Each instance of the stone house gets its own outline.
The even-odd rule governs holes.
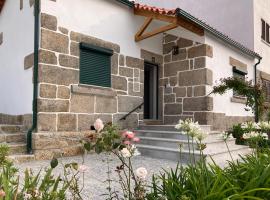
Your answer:
[[[70,0],[20,0],[16,5],[10,1],[0,0],[0,87],[2,93],[0,103],[0,124],[20,125],[20,130],[27,131],[28,152],[32,152],[40,159],[50,158],[56,153],[64,153],[64,155],[74,155],[80,151],[77,138],[87,134],[96,118],[100,118],[105,122],[113,122],[123,128],[137,128],[139,124],[175,124],[179,119],[192,118],[204,125],[211,125],[213,129],[226,129],[234,123],[254,118],[252,111],[245,111],[245,99],[234,95],[232,91],[223,96],[208,95],[219,79],[235,75],[254,79],[254,66],[261,57],[256,53],[180,9],[166,9],[137,4],[124,0],[79,0],[75,2]],[[17,131],[13,126],[9,127],[2,125],[2,131],[6,130]]]

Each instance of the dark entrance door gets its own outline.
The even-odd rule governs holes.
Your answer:
[[[147,62],[145,63],[144,76],[144,119],[158,119],[158,65],[151,63]]]

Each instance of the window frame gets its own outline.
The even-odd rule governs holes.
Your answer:
[[[237,77],[241,79],[242,77],[243,79],[244,80],[245,80],[247,73],[236,68],[238,67],[234,66],[233,69],[233,77],[236,77],[237,74]],[[244,98],[244,96],[237,94],[236,91],[233,90],[233,97],[240,98]]]
[[[80,58],[79,73],[79,83],[80,85],[84,85],[98,87],[107,88],[111,88],[112,86],[111,68],[112,63],[111,62],[111,58],[113,55],[113,50],[110,49],[97,46],[83,42],[80,42],[79,47],[80,54],[79,60]],[[86,83],[81,80],[82,66],[81,67],[82,56],[82,52],[84,51],[88,51],[94,53],[101,54],[107,56],[108,56],[109,62],[109,66],[107,66],[108,68],[109,73],[108,74],[110,75],[109,80],[110,78],[109,85],[103,86],[105,85],[94,84],[90,84]]]
[[[261,19],[261,40],[269,45],[270,45],[270,27],[269,23],[268,23],[263,19]]]

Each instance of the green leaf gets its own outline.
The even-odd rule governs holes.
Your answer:
[[[84,144],[84,148],[88,151],[91,151],[93,146],[92,146],[90,142],[88,142]]]
[[[56,168],[58,165],[58,159],[57,158],[53,158],[51,161],[50,166],[51,164],[51,168]]]

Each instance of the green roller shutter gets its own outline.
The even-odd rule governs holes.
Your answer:
[[[95,46],[84,43],[80,43],[80,83],[83,84],[100,86],[105,87],[111,87],[111,56],[113,55],[113,51],[111,50]]]

